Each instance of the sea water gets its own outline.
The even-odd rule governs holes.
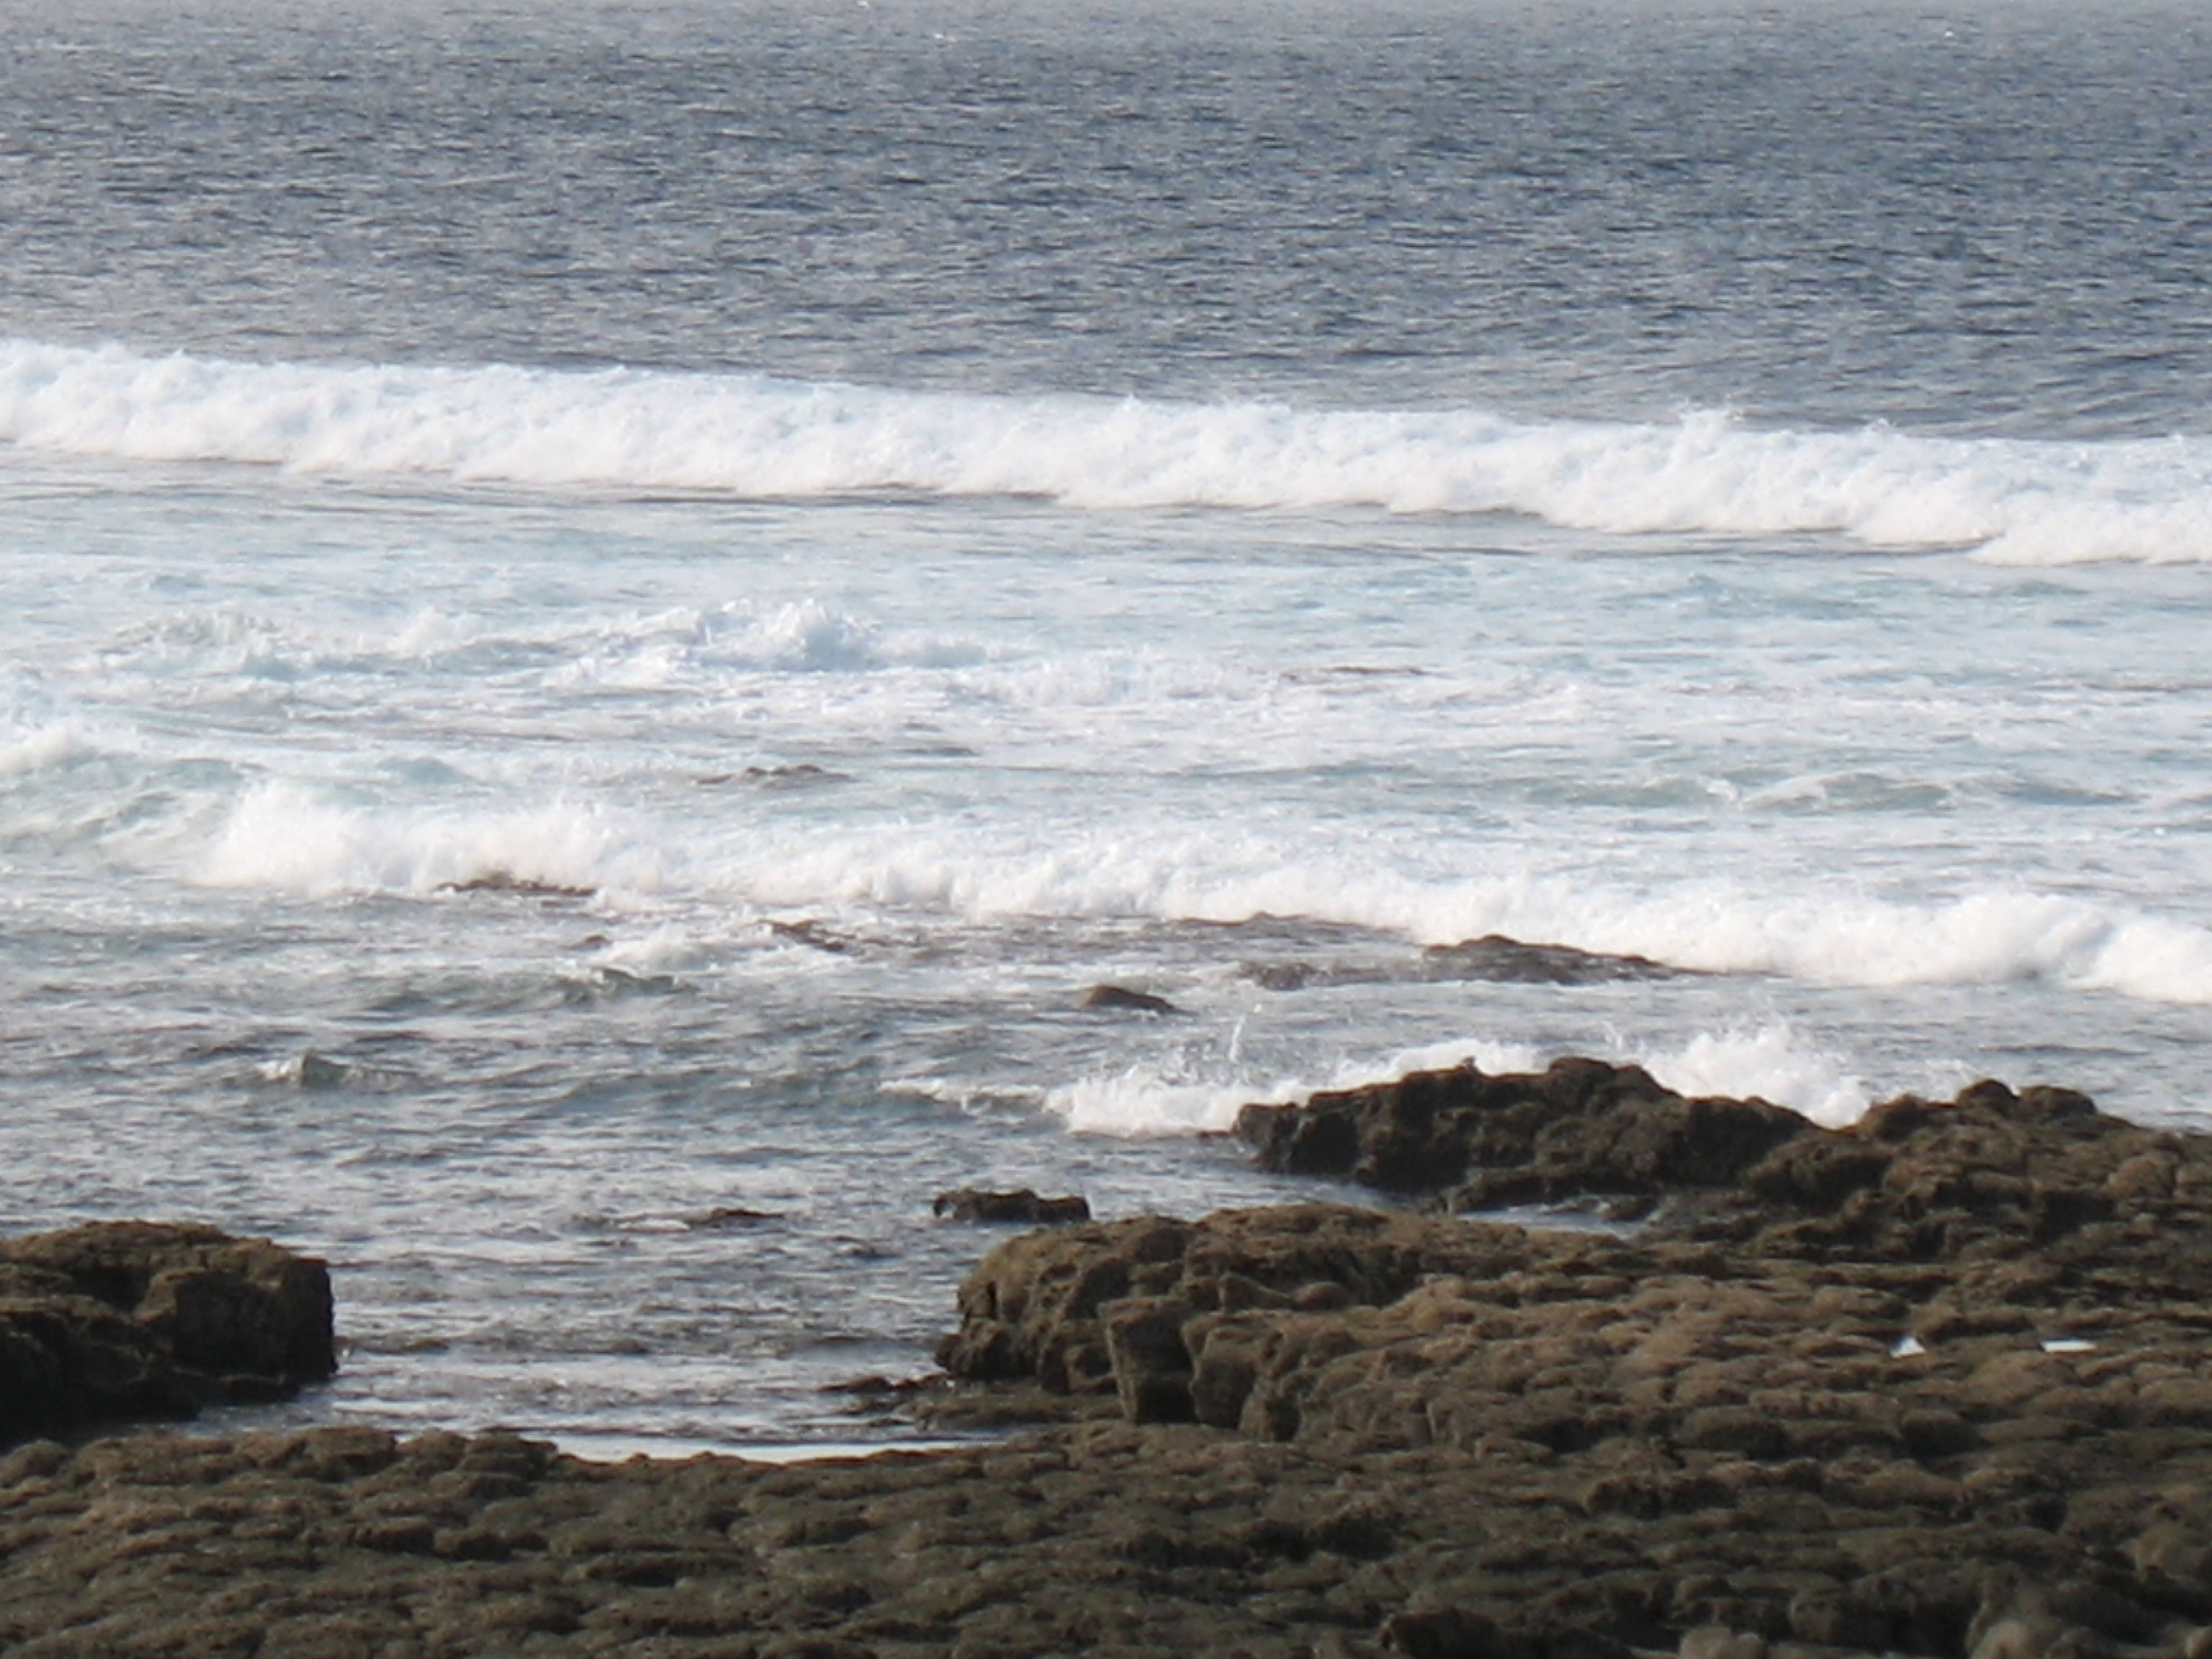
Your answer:
[[[931,1197],[961,1184],[1084,1193],[1103,1216],[1267,1201],[1328,1190],[1257,1175],[1222,1138],[1239,1104],[1469,1057],[1496,1069],[1576,1052],[1638,1060],[1678,1089],[1764,1095],[1834,1124],[1898,1091],[1947,1094],[1978,1075],[2067,1083],[2142,1121],[2212,1124],[2199,1068],[2212,1006],[2212,37],[2203,7],[1437,1],[1368,5],[482,1],[30,4],[10,11],[0,92],[0,1218],[13,1229],[149,1215],[272,1235],[332,1261],[345,1369],[292,1416],[522,1429],[603,1448],[866,1439],[832,1383],[920,1375],[988,1231],[933,1220]],[[1560,985],[1468,977],[1426,949],[1496,934],[1662,967]],[[1172,1014],[1083,1006],[1102,983],[1165,998]]]

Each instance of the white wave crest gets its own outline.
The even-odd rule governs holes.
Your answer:
[[[1672,424],[1511,422],[1482,410],[1365,411],[910,392],[738,375],[247,363],[17,342],[0,342],[0,441],[54,452],[158,460],[211,459],[363,474],[407,474],[550,486],[598,484],[691,489],[785,498],[893,490],[1048,498],[1079,507],[1376,507],[1404,512],[1515,513],[1592,532],[1774,535],[1826,532],[1895,548],[1976,547],[1990,560],[2022,563],[2212,561],[2212,445],[2197,439],[2096,443],[1921,438],[1881,428],[1841,433],[1749,429],[1722,413],[1693,413]]]
[[[1263,836],[1100,830],[1036,844],[999,843],[985,830],[924,830],[904,822],[827,832],[820,826],[770,826],[747,817],[708,833],[601,803],[559,801],[519,810],[362,805],[274,781],[246,790],[195,856],[192,875],[210,885],[270,888],[319,896],[363,891],[422,892],[480,881],[601,893],[605,901],[684,899],[738,915],[912,912],[991,924],[1043,917],[1237,923],[1270,916],[1356,926],[1433,945],[1497,935],[1613,956],[1644,957],[1682,969],[1876,988],[2036,981],[2153,1002],[2212,1006],[2212,927],[2129,908],[2122,900],[2008,889],[1911,902],[1837,887],[1715,878],[1632,883],[1571,871],[1458,875],[1431,851],[1426,867],[1390,867]]]
[[[78,724],[66,720],[10,738],[0,735],[0,780],[32,775],[69,763],[96,751]]]
[[[1678,1049],[1634,1056],[1656,1080],[1681,1095],[1763,1098],[1830,1127],[1843,1127],[1861,1117],[1873,1098],[1869,1086],[1841,1055],[1803,1044],[1786,1024],[1773,1022],[1753,1031],[1699,1032]]]
[[[1230,924],[1270,915],[1347,924],[1401,934],[1423,945],[1455,943],[1492,934],[1616,956],[1640,956],[1690,971],[1751,974],[1876,988],[2043,981],[2158,1002],[2212,1006],[2212,928],[2127,909],[2111,901],[2005,889],[1917,902],[1881,898],[1846,887],[1778,890],[1747,882],[1698,879],[1660,885],[1522,871],[1477,877],[1347,863],[1261,837],[1234,840],[1172,833],[1079,836],[1047,848],[994,847],[900,827],[877,832],[757,842],[713,864],[708,879],[718,892],[763,910],[835,905],[947,913],[984,921],[1028,916],[1135,917]]]
[[[1064,1120],[1073,1133],[1129,1137],[1187,1135],[1226,1129],[1246,1102],[1267,1097],[1235,1082],[1200,1083],[1170,1079],[1140,1066],[1107,1077],[1084,1079],[1048,1090],[1044,1109]]]
[[[207,886],[268,889],[321,898],[371,890],[424,894],[479,881],[585,893],[617,884],[630,891],[650,890],[662,879],[662,860],[606,812],[562,805],[509,812],[420,813],[340,805],[290,782],[272,781],[252,787],[239,799],[208,847],[195,874]]]

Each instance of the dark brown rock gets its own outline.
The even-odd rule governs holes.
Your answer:
[[[1790,1253],[1932,1261],[1980,1251],[2025,1255],[2118,1221],[2148,1206],[2203,1210],[2205,1188],[2187,1182],[2202,1159],[2177,1152],[2175,1137],[2110,1119],[2076,1091],[1978,1082],[1943,1104],[1905,1096],[1875,1107],[1850,1129],[1828,1130],[1765,1102],[1686,1098],[1663,1088],[1639,1068],[1568,1058],[1539,1073],[1488,1076],[1470,1064],[1283,1105],[1248,1105],[1236,1124],[1264,1169],[1351,1178],[1389,1191],[1428,1194],[1456,1212],[1605,1198],[1615,1214],[1645,1214],[1663,1200],[1692,1215],[1703,1236]]]
[[[1028,1188],[1008,1192],[963,1188],[938,1194],[933,1202],[933,1212],[939,1217],[961,1222],[1010,1223],[1036,1226],[1070,1224],[1091,1218],[1088,1200],[1079,1195],[1046,1198]]]
[[[1471,1063],[1359,1089],[1318,1094],[1300,1105],[1249,1105],[1238,1115],[1237,1132],[1255,1146],[1261,1166],[1291,1173],[1343,1176],[1386,1189],[1411,1192],[1462,1187],[1455,1206],[1469,1209],[1594,1194],[1646,1194],[1729,1182],[1778,1146],[1810,1128],[1804,1119],[1761,1101],[1689,1100],[1664,1089],[1638,1067],[1564,1059],[1542,1073],[1486,1076]]]
[[[326,1266],[263,1240],[237,1240],[211,1228],[131,1222],[88,1224],[64,1231],[0,1241],[0,1444],[30,1436],[137,1418],[182,1417],[216,1401],[259,1401],[283,1397],[336,1370],[331,1294]]]
[[[1102,983],[1091,987],[1079,1004],[1086,1010],[1114,1010],[1164,1015],[1179,1014],[1183,1012],[1170,1000],[1158,995],[1112,984]]]

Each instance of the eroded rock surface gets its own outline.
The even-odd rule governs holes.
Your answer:
[[[1756,1659],[1771,1644],[2005,1659],[2050,1653],[2212,1652],[2212,1142],[2110,1119],[2077,1092],[1979,1084],[1943,1104],[1903,1097],[1835,1132],[1759,1102],[1684,1099],[1634,1068],[1567,1060],[1539,1075],[1490,1079],[1468,1067],[1248,1112],[1241,1127],[1268,1164],[1430,1194],[1426,1214],[1321,1205],[1218,1215],[1194,1224],[1141,1219],[1011,1240],[971,1275],[940,1360],[957,1375],[1027,1379],[1079,1401],[1110,1399],[1131,1423],[1196,1420],[1250,1443],[1281,1444],[1407,1496],[1384,1554],[1408,1568],[1409,1600],[1374,1635],[1404,1654],[1551,1655],[1678,1647],[1686,1659]],[[1651,1218],[1643,1227],[1529,1231],[1442,1212],[1499,1203],[1589,1200]]]
[[[2167,1212],[2202,1213],[2192,1142],[2100,1114],[2088,1097],[2071,1090],[1977,1083],[1950,1103],[1905,1096],[1872,1109],[1856,1126],[1832,1131],[1765,1101],[1680,1097],[1635,1066],[1566,1058],[1540,1073],[1488,1075],[1470,1064],[1353,1090],[1320,1093],[1304,1103],[1245,1107],[1236,1127],[1269,1170],[1345,1177],[1400,1194],[1431,1194],[1438,1206],[1457,1212],[1601,1198],[1615,1214],[1644,1214],[1663,1200],[1707,1212],[1708,1231],[1742,1242],[1759,1233],[1765,1248],[1932,1258],[1978,1245],[2010,1252],[2038,1249],[2078,1227],[2154,1201]]]
[[[27,1437],[134,1419],[185,1417],[208,1403],[279,1399],[335,1370],[331,1290],[325,1265],[263,1240],[238,1239],[207,1227],[134,1222],[94,1224],[0,1242],[0,1447]]]

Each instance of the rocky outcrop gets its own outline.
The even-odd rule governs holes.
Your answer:
[[[1339,1176],[1401,1194],[1459,1188],[1455,1207],[1478,1208],[1595,1195],[1651,1199],[1665,1193],[1729,1184],[1753,1162],[1812,1127],[1797,1115],[1759,1101],[1685,1098],[1665,1089],[1639,1068],[1571,1058],[1539,1074],[1486,1075],[1471,1063],[1358,1089],[1320,1093],[1300,1105],[1248,1105],[1239,1115],[1236,1132],[1255,1146],[1261,1167],[1292,1173]]]
[[[1437,1279],[1509,1287],[1504,1305],[1561,1305],[1668,1273],[1785,1286],[1818,1282],[1863,1285],[1888,1310],[1889,1338],[1943,1336],[1993,1317],[2084,1322],[2086,1307],[2149,1316],[2212,1300],[2212,1141],[2124,1123],[2075,1091],[1978,1083],[1947,1104],[1905,1097],[1875,1108],[1849,1130],[1826,1130],[1765,1102],[1683,1098],[1636,1068],[1567,1060],[1539,1075],[1488,1078],[1469,1066],[1243,1113],[1239,1127],[1270,1166],[1410,1186],[1423,1176],[1440,1209],[1510,1200],[1627,1200],[1644,1227],[1534,1232],[1421,1213],[1317,1204],[1215,1216],[1196,1224],[1150,1218],[1014,1239],[986,1258],[962,1288],[960,1329],[940,1346],[939,1363],[960,1377],[1033,1379],[1065,1394],[1117,1392],[1150,1416],[1263,1426],[1285,1420],[1273,1407],[1252,1419],[1226,1380],[1252,1370],[1261,1334],[1300,1331],[1308,1314],[1334,1321],[1323,1346],[1384,1343],[1389,1320],[1352,1311],[1389,1308]]]
[[[1950,1103],[1893,1101],[1846,1133],[1793,1124],[1756,1103],[1682,1101],[1632,1071],[1579,1064],[1517,1081],[1450,1075],[1313,1114],[1352,1122],[1349,1170],[1370,1154],[1369,1128],[1451,1144],[1455,1115],[1500,1108],[1466,1135],[1500,1161],[1440,1170],[1432,1195],[1455,1203],[1495,1189],[1628,1201],[1646,1220],[1539,1231],[1450,1214],[1314,1203],[1204,1218],[1084,1224],[1007,1239],[970,1276],[943,1359],[969,1387],[914,1392],[902,1410],[1018,1393],[1060,1402],[1060,1419],[1015,1439],[866,1461],[776,1468],[715,1458],[593,1466],[510,1436],[395,1437],[362,1428],[201,1441],[142,1433],[70,1448],[40,1440],[0,1458],[0,1650],[40,1655],[657,1655],[1006,1659],[1057,1654],[1355,1659],[2209,1659],[2212,1643],[2212,1142],[2116,1122],[2071,1092],[1977,1085]],[[1297,1110],[1264,1118],[1264,1133],[1297,1134]]]
[[[1843,1650],[1996,1659],[2155,1651],[2205,1659],[2212,1643],[2212,1140],[2122,1123],[2073,1091],[1978,1084],[1948,1103],[1900,1098],[1834,1132],[1756,1102],[1684,1099],[1632,1068],[1573,1060],[1537,1076],[1492,1079],[1468,1068],[1247,1113],[1243,1128],[1272,1164],[1431,1190],[1428,1213],[1324,1205],[1089,1227],[1009,1241],[971,1274],[940,1361],[959,1376],[1026,1379],[1140,1425],[1194,1421],[1240,1444],[1280,1445],[1361,1480],[1369,1540],[1409,1594],[1372,1632],[1382,1651],[1549,1656],[1672,1649],[1688,1659],[1748,1659],[1794,1644],[1810,1659]],[[1645,1221],[1534,1231],[1439,1212],[1497,1200],[1622,1200]]]
[[[2105,1115],[2076,1091],[1979,1082],[1948,1103],[1905,1096],[1875,1107],[1850,1128],[1831,1131],[1765,1101],[1680,1097],[1636,1066],[1566,1058],[1538,1074],[1486,1075],[1470,1064],[1282,1105],[1248,1105],[1236,1124],[1265,1169],[1343,1177],[1460,1212],[1595,1199],[1614,1218],[1643,1217],[1664,1200],[1676,1207],[1675,1225],[1769,1249],[1926,1260],[1978,1248],[2014,1252],[2039,1249],[2080,1227],[2153,1200],[2166,1210],[2200,1216],[2199,1194],[2178,1172],[2198,1156],[2182,1138]]]
[[[280,1399],[335,1371],[331,1298],[326,1267],[264,1240],[238,1240],[210,1227],[133,1223],[100,1224],[0,1242],[0,1443],[115,1421],[188,1416],[206,1404]]]

